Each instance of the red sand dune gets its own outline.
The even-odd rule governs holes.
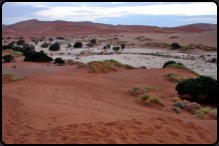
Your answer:
[[[63,34],[67,35],[72,34],[78,34],[79,31],[81,35],[85,33],[83,32],[86,32],[90,34],[103,34],[110,33],[131,32],[150,32],[161,33],[165,33],[172,32],[170,33],[185,32],[192,32],[209,31],[218,29],[216,24],[194,24],[176,27],[158,27],[154,26],[132,25],[116,25],[116,26],[105,24],[96,23],[88,22],[78,22],[56,21],[41,21],[34,19],[33,20],[29,20],[16,23],[11,25],[3,26],[2,27],[2,34],[3,36],[14,35],[27,35],[29,34],[34,35],[44,34],[42,35],[53,34],[58,35]]]
[[[217,139],[217,120],[212,119],[212,115],[207,115],[207,119],[203,120],[198,119],[197,116],[182,110],[181,114],[175,114],[172,110],[168,112],[167,109],[172,107],[170,98],[177,95],[175,89],[176,83],[172,83],[162,76],[169,72],[174,72],[180,77],[185,77],[189,76],[194,78],[197,76],[187,70],[174,68],[156,69],[145,69],[127,70],[122,69],[117,72],[111,72],[103,74],[92,74],[88,73],[88,67],[79,69],[75,68],[67,72],[52,74],[35,74],[27,76],[19,81],[7,84],[2,84],[2,139],[4,143],[58,143],[62,144],[69,143],[159,143],[215,143]],[[162,101],[165,105],[162,110],[159,110],[159,104],[152,107],[145,106],[144,103],[138,104],[134,101],[139,96],[134,96],[127,90],[139,85],[143,88],[147,86],[160,88],[162,92],[148,92],[153,97],[160,97]],[[58,67],[56,66],[50,66],[43,69],[50,70]],[[164,99],[159,96],[162,94],[167,94],[168,98]]]

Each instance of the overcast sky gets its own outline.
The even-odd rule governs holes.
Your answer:
[[[2,5],[2,23],[7,25],[16,23],[22,21],[33,19],[37,19],[41,21],[49,21],[60,20],[77,22],[80,21],[90,21],[96,23],[100,23],[116,25],[120,24],[123,25],[144,25],[164,27],[172,27],[190,24],[195,23],[206,23],[217,24],[217,5],[212,2],[149,2],[7,2]]]

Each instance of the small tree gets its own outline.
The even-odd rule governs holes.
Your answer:
[[[164,63],[163,67],[164,69],[167,65],[172,64],[176,64],[176,62],[174,61],[168,61]]]
[[[75,42],[74,46],[72,47],[77,48],[82,48],[82,43],[80,42]]]
[[[21,39],[20,40],[16,42],[16,44],[21,46],[22,45],[26,42],[25,41]]]
[[[124,49],[125,48],[125,44],[121,44],[121,48]]]
[[[60,47],[58,42],[56,42],[48,48],[50,49],[48,50],[53,51],[59,51],[60,49]]]
[[[62,58],[58,57],[59,58],[55,58],[55,62],[53,63],[59,63],[59,65],[64,64],[65,64],[65,63],[64,59],[63,61]]]
[[[214,79],[210,77],[202,76],[197,77],[199,78],[193,79],[194,78],[187,79],[177,84],[175,90],[176,88],[177,94],[184,96],[182,95],[189,95],[194,99],[203,98],[203,97],[207,100],[213,101],[213,100],[217,99],[218,95],[217,90],[217,80]]]
[[[110,44],[105,45],[109,48],[110,48]]]
[[[113,47],[113,50],[117,51],[116,52],[121,48],[117,46],[118,47]]]
[[[37,46],[38,42],[38,41],[36,41],[35,43]]]
[[[96,44],[96,39],[91,39],[90,42],[94,44]]]
[[[53,39],[51,38],[49,38],[49,41],[53,41]]]
[[[6,55],[5,55],[1,58],[4,59],[4,62],[8,62],[8,63],[13,60],[14,60],[14,57],[12,55],[8,54]]]
[[[179,44],[177,43],[173,43],[169,46],[172,47],[174,49],[176,49],[181,48]]]

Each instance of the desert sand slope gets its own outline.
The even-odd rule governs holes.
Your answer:
[[[19,34],[19,35],[36,34],[34,35],[39,34],[46,35],[49,30],[47,30],[54,27],[58,27],[57,29],[53,30],[53,34],[55,30],[60,32],[56,35],[64,34],[62,35],[69,34],[77,34],[79,33],[75,33],[73,27],[79,31],[83,33],[83,31],[88,31],[85,29],[89,28],[93,28],[93,30],[99,29],[101,30],[99,31],[94,31],[93,34],[103,34],[103,30],[100,29],[106,29],[104,31],[105,34],[110,33],[118,33],[126,31],[131,32],[147,32],[166,33],[193,32],[209,31],[213,30],[217,30],[217,25],[213,24],[194,24],[176,27],[158,27],[154,26],[134,25],[119,25],[113,26],[113,25],[97,23],[87,22],[70,22],[58,20],[59,21],[40,21],[36,19],[31,19],[33,20],[28,20],[5,26],[2,26],[2,34],[3,36]],[[92,32],[87,32],[90,33]]]
[[[125,70],[103,74],[89,74],[87,68],[78,69],[76,68],[66,72],[53,74],[33,74],[19,81],[7,84],[2,84],[2,141],[7,144],[12,143],[60,143],[62,144],[69,143],[156,143],[160,144],[167,143],[195,143],[199,144],[204,143],[215,143],[217,139],[217,121],[210,118],[203,120],[198,119],[196,115],[192,115],[183,110],[180,114],[176,114],[172,111],[167,112],[167,108],[172,108],[170,98],[177,95],[175,89],[176,83],[172,83],[162,76],[169,72],[174,72],[180,77],[185,77],[189,76],[195,78],[197,76],[186,70],[173,68],[157,69],[147,69]],[[150,91],[151,97],[159,97],[163,94],[167,94],[168,98],[164,99],[160,98],[165,105],[162,110],[158,110],[159,106],[149,107],[145,106],[144,103],[138,104],[134,101],[138,96],[134,96],[127,90],[139,85],[143,88],[147,86],[160,88],[161,92]]]

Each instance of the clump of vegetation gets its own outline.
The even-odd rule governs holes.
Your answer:
[[[180,101],[180,98],[176,96],[172,98],[171,97],[171,101],[176,102],[176,101]]]
[[[2,59],[4,59],[4,62],[8,62],[8,63],[13,60],[14,60],[14,56],[10,55],[12,54],[9,54],[2,56]]]
[[[80,64],[77,65],[77,68],[80,68],[84,65],[80,63]]]
[[[93,44],[96,44],[96,39],[92,39],[89,41]]]
[[[182,65],[174,64],[170,64],[165,67],[169,67],[182,68],[188,70],[195,74],[195,75],[199,76],[201,75],[196,72]]]
[[[177,49],[181,47],[178,43],[173,43],[169,46],[172,47],[173,49]]]
[[[177,36],[172,36],[168,39],[176,38],[180,38]]]
[[[57,37],[55,38],[57,39],[64,40],[64,37],[59,37],[61,36]]]
[[[59,51],[60,49],[60,47],[58,42],[56,42],[48,48],[50,49],[48,50],[53,51]]]
[[[15,64],[12,68],[16,68]]]
[[[21,39],[17,41],[16,44],[20,46],[24,44],[25,42],[25,41]]]
[[[217,118],[217,109],[212,110],[213,112],[213,116],[216,120]]]
[[[55,58],[55,62],[53,63],[58,63],[59,65],[64,64],[66,63],[64,62],[66,61],[62,60],[62,58],[58,57],[59,58]]]
[[[161,97],[163,98],[167,98],[167,95],[166,94],[162,94]]]
[[[6,83],[8,83],[15,82],[21,80],[20,78],[15,78],[13,79],[14,74],[7,73],[3,74],[7,76],[12,80]]]
[[[174,110],[176,113],[180,113],[181,112],[179,107],[173,107],[172,110]]]
[[[217,80],[213,79],[214,78],[203,76],[199,76],[199,77],[195,79],[191,78],[181,82],[182,83],[177,84],[175,90],[176,88],[177,94],[178,94],[182,96],[185,95],[190,95],[193,99],[197,99],[201,98],[207,100],[205,101],[210,101],[212,102],[216,101],[217,97]]]
[[[82,43],[80,42],[74,42],[76,43],[72,46],[75,48],[82,48]]]
[[[161,102],[159,98],[155,97],[151,100],[151,102],[156,103],[160,103]]]
[[[50,44],[45,42],[40,46],[43,48],[47,48],[49,45]]]
[[[129,89],[129,90],[133,95],[137,95],[139,92],[139,90],[142,90],[141,87],[134,87],[133,89]]]
[[[138,97],[137,101],[140,102],[144,99],[146,99],[150,98],[150,95],[148,94],[143,94],[142,96]]]
[[[177,102],[173,103],[174,106],[177,107],[184,109],[185,109],[186,106],[185,103],[179,101],[175,101]]]
[[[199,112],[198,115],[199,118],[204,118],[204,113],[203,112]]]
[[[149,106],[152,99],[150,98],[147,99],[145,104],[147,105],[145,106]]]
[[[41,50],[41,51],[38,52],[34,51],[25,51],[24,53],[24,57],[25,55],[24,61],[28,61],[39,62],[45,62],[52,61],[54,60],[50,57],[46,55],[48,54],[44,53],[45,52]]]

